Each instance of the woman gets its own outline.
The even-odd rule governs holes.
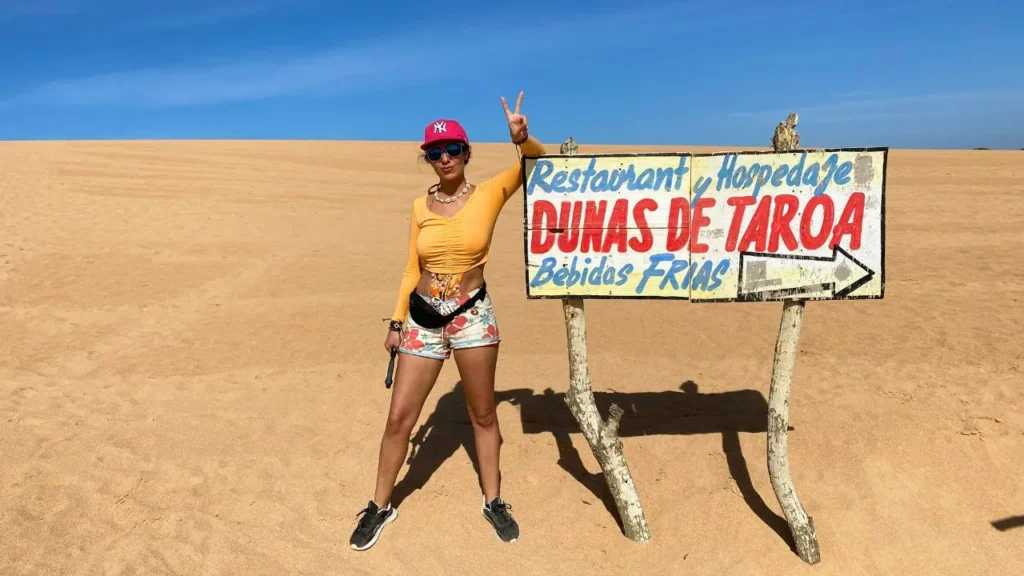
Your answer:
[[[500,336],[483,275],[496,218],[505,204],[522,184],[519,162],[478,185],[469,184],[464,171],[472,156],[467,134],[455,120],[439,120],[427,125],[421,147],[439,182],[412,202],[408,259],[384,347],[400,353],[389,414],[381,442],[375,492],[350,539],[351,548],[362,551],[374,545],[382,529],[397,517],[398,510],[389,503],[400,467],[406,457],[412,429],[446,359],[454,355],[464,389],[474,433],[483,500],[482,512],[502,541],[516,542],[520,530],[500,494],[500,432],[495,413],[494,382]],[[521,91],[513,112],[501,97],[513,143],[527,155],[543,155],[545,148],[528,133],[527,118],[519,113],[523,95]]]

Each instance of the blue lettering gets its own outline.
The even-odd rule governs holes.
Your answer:
[[[704,261],[692,281],[691,290],[705,290],[711,275],[712,267],[712,261]]]
[[[538,287],[548,282],[552,278],[554,266],[556,265],[557,261],[554,257],[547,257],[542,260],[542,263],[536,274],[531,282],[531,287]]]
[[[643,291],[649,278],[656,276],[663,276],[665,272],[657,269],[658,265],[663,262],[675,260],[673,253],[652,254],[649,258],[650,266],[644,270],[642,277],[635,290],[635,294],[641,294]]]
[[[838,185],[846,185],[850,180],[850,173],[853,168],[853,161],[846,161],[839,166],[835,173],[834,180]]]
[[[608,256],[603,256],[597,266],[591,268],[592,258],[584,258],[584,267],[579,269],[579,256],[574,256],[568,266],[563,265],[559,268],[558,259],[554,257],[548,257],[543,259],[537,272],[530,282],[530,286],[536,288],[552,282],[560,287],[586,286],[588,283],[595,286],[606,285],[622,286],[628,281],[634,269],[633,264],[627,263],[620,270],[612,266],[607,266]]]
[[[611,284],[615,281],[614,272],[614,268],[608,267],[610,268],[605,269],[602,277],[601,278],[603,284]]]
[[[834,153],[829,156],[824,165],[825,173],[820,182],[814,191],[814,195],[818,196],[824,193],[830,182],[835,170],[838,156],[839,155]]]
[[[568,273],[567,284],[568,286],[572,286],[580,282],[580,280],[583,275],[578,271],[576,269],[578,258],[574,256],[571,263]],[[587,258],[588,263],[589,262],[590,258]]]
[[[743,166],[739,167],[735,169],[732,182],[732,187],[737,188],[741,188],[745,187],[745,183],[747,171],[747,167]]]
[[[799,162],[794,166],[786,180],[787,185],[794,188],[800,186],[802,175],[803,175],[804,165],[807,153],[803,152],[801,154]]]
[[[567,178],[567,174],[564,170],[556,173],[553,178],[550,185],[553,190],[560,193],[567,191],[563,185]]]
[[[547,160],[537,160],[526,187],[526,194],[532,194],[537,186],[541,191],[558,193],[619,191],[624,187],[628,191],[647,190],[681,190],[683,182],[683,176],[691,170],[686,165],[687,156],[680,156],[677,167],[646,168],[637,176],[636,165],[631,163],[621,168],[596,170],[597,157],[591,157],[588,167],[584,170],[577,169],[556,171],[552,162]]]
[[[609,175],[607,170],[598,171],[592,180],[590,189],[594,192],[603,192],[608,190],[608,181]]]
[[[783,183],[783,178],[785,177],[788,170],[788,164],[781,164],[775,171],[772,177],[771,182],[772,186],[777,187],[781,187]]]
[[[669,271],[663,279],[659,287],[661,289],[665,288],[666,284],[671,283],[674,289],[680,289],[680,285],[676,279],[675,275],[685,270],[689,264],[689,260],[682,260],[678,259],[673,261]],[[686,289],[685,285],[681,288]]]
[[[682,282],[680,283],[683,288],[689,289],[690,284],[694,271],[696,267],[691,265],[687,269],[686,274]]]
[[[691,202],[691,206],[696,205],[698,200],[701,198],[711,183],[711,178],[699,177],[694,187],[694,194],[693,198]]]
[[[716,190],[721,192],[723,183],[725,184],[726,189],[731,188],[730,184],[733,178],[733,174],[737,160],[737,155],[724,155],[723,158],[722,165],[718,173],[718,177],[717,181]]]
[[[776,166],[766,163],[754,162],[748,166],[738,165],[738,155],[723,155],[722,163],[717,174],[716,190],[731,189],[747,189],[752,187],[751,195],[756,198],[764,188],[785,186],[796,188],[802,185],[813,187],[813,193],[817,196],[825,193],[831,184],[845,185],[850,182],[853,165],[852,161],[839,162],[839,153],[831,153],[823,163],[816,162],[805,167],[807,152],[801,152],[799,161],[795,165],[783,164]],[[709,185],[704,183],[704,177],[699,177],[695,185],[695,192],[691,200],[691,204],[695,203],[706,190]]]
[[[633,189],[636,176],[635,175],[634,165],[630,164],[626,170],[619,169],[613,170],[610,180],[610,189],[613,191],[618,191],[628,180],[627,189]]]
[[[655,169],[649,168],[642,171],[638,179],[637,187],[640,189],[652,189],[653,187],[655,173]]]
[[[679,160],[679,164],[674,171],[676,178],[674,188],[676,190],[680,190],[682,182],[682,178],[690,169],[686,166],[687,156],[681,156]]]
[[[588,282],[594,285],[599,285],[602,283],[601,278],[600,271],[605,265],[608,256],[603,256],[599,266],[591,270],[588,275],[586,268],[584,269],[584,273],[581,279],[581,284],[585,284]],[[587,257],[584,262],[588,265],[591,263],[591,258]]]
[[[615,283],[616,286],[621,286],[627,282],[630,275],[635,267],[630,263],[628,263],[619,270],[618,279]]]
[[[659,290],[663,290],[670,285],[677,290],[713,290],[721,286],[722,282],[720,276],[728,271],[730,264],[728,258],[720,261],[705,261],[698,265],[690,265],[689,259],[675,259],[671,253],[649,255],[649,266],[644,271],[640,281],[635,290],[638,295],[643,293],[649,280],[659,276],[663,277],[659,283]],[[659,267],[661,263],[672,262],[667,272]],[[620,276],[623,281],[627,275],[624,269]]]
[[[716,267],[712,274],[711,281],[707,288],[707,291],[715,291],[722,283],[720,276],[724,274],[728,271],[731,262],[727,259],[723,259]]]
[[[765,164],[756,171],[756,180],[754,190],[752,195],[757,198],[761,187],[768,183],[772,173],[772,166],[768,164]],[[751,169],[752,175],[756,170]]]
[[[544,192],[551,192],[551,186],[544,182],[544,179],[551,175],[554,170],[553,163],[547,160],[538,160],[535,164],[533,172],[529,179],[529,185],[526,192],[528,195],[532,193],[535,186],[539,186]]]
[[[587,169],[583,173],[584,178],[580,188],[581,191],[586,191],[590,180],[596,173],[595,169],[596,163],[596,158],[592,157],[589,164]]]
[[[582,172],[578,169],[574,169],[570,174],[569,179],[569,188],[565,191],[571,193],[579,190],[579,178]]]
[[[817,185],[820,168],[819,164],[816,162],[807,167],[807,171],[804,176],[803,184],[808,185]]]
[[[750,186],[754,183],[754,179],[758,171],[759,171],[760,163],[755,163],[749,167],[745,171],[742,186],[742,188],[746,188]]]
[[[618,273],[618,280],[615,281],[615,286],[621,286],[627,282],[630,278],[630,275],[633,274],[633,264],[626,264]]]

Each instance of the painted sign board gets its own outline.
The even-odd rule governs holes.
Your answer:
[[[887,147],[766,152],[551,155],[523,158],[524,219],[527,295],[531,298],[671,298],[701,302],[866,299],[878,299],[884,296],[884,218]]]

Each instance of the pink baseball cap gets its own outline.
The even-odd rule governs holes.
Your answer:
[[[421,149],[425,149],[429,147],[434,143],[440,141],[462,141],[468,145],[469,141],[465,130],[457,121],[450,119],[439,119],[426,126],[424,130],[424,140],[421,145]]]

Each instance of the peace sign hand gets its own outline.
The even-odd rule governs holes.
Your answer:
[[[524,93],[520,90],[514,111],[509,109],[508,105],[504,96],[501,97],[502,103],[509,126],[511,138],[514,143],[522,143],[528,136],[528,125],[526,116],[519,113]]]

